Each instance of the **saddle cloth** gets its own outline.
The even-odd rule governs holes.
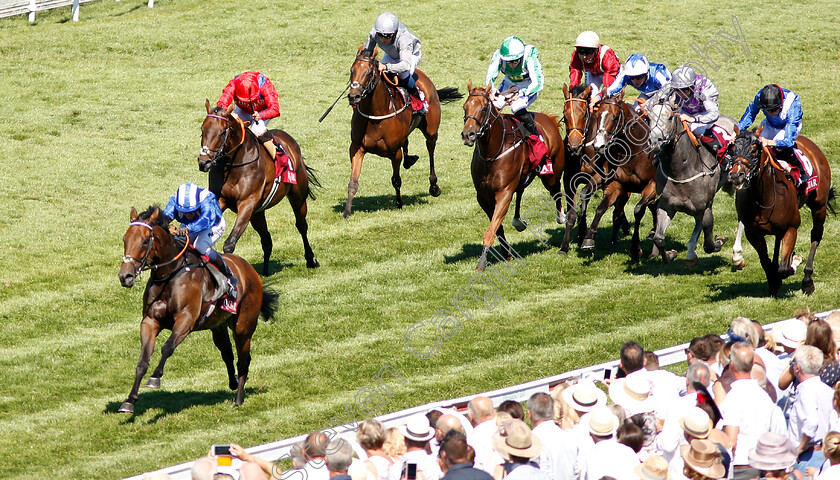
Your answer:
[[[205,292],[204,300],[212,304],[205,315],[205,319],[212,313],[215,305],[218,305],[221,309],[235,314],[238,310],[238,302],[228,297],[227,293],[228,287],[227,277],[218,270],[215,266],[211,264],[209,258],[203,254],[201,256],[205,263],[205,267],[210,274],[214,281],[216,286],[212,292]]]
[[[797,148],[793,149],[799,161],[806,173],[809,177],[804,187],[804,192],[806,195],[819,187],[819,177],[814,174],[814,168],[812,163],[808,157],[803,152]],[[801,175],[799,167],[790,164],[783,160],[777,160],[781,167],[791,167],[791,174],[798,185]]]
[[[401,87],[397,87],[399,91],[403,98],[403,102],[409,103],[412,109],[413,113],[424,113],[428,111],[429,105],[424,92],[424,97],[422,100],[409,94],[406,88]],[[418,87],[418,91],[422,91],[419,86]]]
[[[548,157],[549,153],[548,148],[544,141],[544,138],[540,134],[537,139],[536,139],[529,135],[519,120],[514,116],[510,114],[505,114],[506,117],[511,120],[520,131],[524,137],[529,147],[529,162],[532,170],[537,168],[544,158]]]

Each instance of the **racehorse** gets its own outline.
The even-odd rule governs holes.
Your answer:
[[[130,216],[130,224],[124,236],[124,255],[119,277],[122,286],[130,289],[145,270],[151,271],[144,293],[141,327],[141,352],[134,383],[128,398],[120,407],[119,412],[133,413],[141,382],[147,370],[157,337],[162,329],[170,329],[172,333],[161,349],[161,359],[145,386],[158,389],[166,361],[190,332],[200,330],[211,330],[214,343],[220,351],[227,369],[230,389],[236,391],[235,406],[242,405],[250,361],[250,342],[260,314],[267,320],[277,309],[278,295],[265,289],[259,276],[250,263],[235,255],[224,254],[225,261],[239,281],[237,287],[239,307],[235,315],[216,307],[212,301],[217,288],[208,267],[196,251],[187,248],[186,243],[171,234],[169,230],[170,219],[164,215],[159,207],[153,206],[139,216],[133,207]],[[228,327],[232,330],[237,352],[237,362],[235,371]]]
[[[530,170],[529,153],[524,133],[520,130],[518,121],[511,115],[502,115],[490,100],[491,86],[473,88],[471,80],[467,86],[469,94],[464,106],[464,126],[461,137],[465,145],[474,147],[471,170],[478,202],[491,221],[483,237],[483,248],[477,267],[479,271],[484,270],[488,251],[498,236],[504,258],[510,258],[510,247],[505,237],[502,223],[509,207],[513,194],[517,194],[514,219],[514,225],[520,232],[527,227],[519,218],[521,197],[525,187],[523,180]],[[548,176],[542,176],[541,180],[555,202],[555,218],[561,223],[562,208],[561,179],[565,161],[565,149],[556,117],[537,112],[533,118],[548,148],[555,174]]]
[[[263,275],[269,275],[269,265],[273,244],[266,222],[265,211],[280,202],[284,197],[288,197],[296,219],[295,224],[303,240],[307,268],[315,268],[319,266],[308,240],[307,207],[307,198],[316,199],[310,187],[310,181],[317,186],[322,186],[311,168],[305,164],[298,144],[290,135],[281,130],[270,130],[276,142],[282,146],[293,162],[297,178],[297,185],[288,185],[275,179],[275,164],[269,153],[241,119],[232,114],[235,105],[226,108],[212,107],[208,99],[205,104],[207,115],[202,125],[202,148],[198,158],[199,170],[209,173],[209,188],[216,196],[223,212],[227,207],[237,213],[236,222],[223,247],[224,253],[233,253],[237,243],[249,221],[260,237],[264,257]]]
[[[566,212],[566,226],[562,243],[558,253],[564,254],[568,253],[571,240],[571,232],[576,222],[578,223],[578,243],[583,244],[587,229],[586,214],[589,201],[599,186],[603,184],[601,173],[605,173],[597,164],[597,156],[593,146],[597,125],[592,119],[598,115],[597,105],[591,109],[589,103],[591,86],[577,86],[570,89],[564,83],[563,90],[565,99],[564,108],[564,121],[566,125],[566,136],[564,140],[567,149],[563,181],[566,194],[570,197],[570,202],[577,208],[568,208]],[[628,233],[630,226],[622,210],[627,197],[618,200],[614,213],[613,232],[612,241],[614,246],[617,242],[619,228]],[[583,187],[582,195],[578,196],[578,185]]]
[[[423,115],[414,115],[410,104],[396,86],[396,82],[379,72],[376,57],[379,49],[375,47],[372,53],[365,52],[361,45],[352,66],[348,100],[353,109],[351,124],[351,144],[349,150],[351,165],[351,177],[348,187],[348,197],[343,215],[346,219],[351,215],[352,201],[358,189],[358,182],[365,154],[369,152],[390,159],[393,172],[391,180],[396,192],[396,207],[402,208],[403,203],[400,191],[402,182],[399,169],[401,162],[407,170],[419,159],[408,154],[408,135],[418,127],[425,137],[430,162],[429,193],[436,198],[441,193],[434,167],[434,154],[441,117],[441,103],[463,97],[453,88],[436,89],[431,80],[421,70],[415,70],[417,87],[424,92],[429,110]]]
[[[733,165],[729,173],[729,179],[736,188],[736,209],[747,239],[757,252],[768,281],[770,295],[777,296],[783,279],[796,273],[791,261],[801,219],[796,187],[774,160],[768,149],[762,149],[754,130],[746,130],[739,133],[730,149],[734,158]],[[803,199],[812,213],[811,245],[802,284],[802,291],[808,295],[814,292],[813,265],[815,254],[823,235],[827,209],[834,196],[829,165],[823,152],[809,139],[801,135],[796,138],[796,146],[809,157],[814,167],[814,175],[819,178],[819,185]],[[775,244],[772,262],[769,258],[765,235],[775,236]]]
[[[594,215],[592,222],[581,247],[586,248],[594,248],[594,237],[601,217],[611,205],[616,204],[616,209],[623,209],[624,201],[617,203],[631,193],[641,193],[641,198],[634,209],[634,227],[630,252],[631,258],[638,260],[642,254],[639,235],[639,228],[646,209],[650,209],[655,222],[654,204],[657,196],[654,167],[648,141],[648,125],[624,99],[624,90],[599,102],[599,108],[594,123],[598,125],[593,145],[598,155],[606,160],[602,164],[608,172],[603,198]]]
[[[714,223],[712,205],[716,192],[728,181],[717,160],[706,148],[700,145],[685,123],[681,122],[678,112],[679,108],[666,94],[660,93],[650,98],[645,105],[648,116],[649,133],[648,140],[653,153],[658,155],[659,161],[656,178],[656,190],[659,197],[655,222],[654,246],[651,255],[651,259],[661,255],[664,263],[670,263],[678,255],[675,250],[665,251],[664,246],[665,232],[677,212],[683,212],[695,218],[695,227],[687,246],[687,267],[695,268],[699,261],[695,251],[700,233],[704,233],[704,252],[709,253],[718,252],[728,239],[724,236],[715,236],[712,231]],[[718,123],[733,133],[735,121],[722,115]]]

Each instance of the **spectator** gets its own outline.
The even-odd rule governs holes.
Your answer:
[[[818,348],[808,345],[803,345],[796,349],[793,359],[795,377],[798,381],[797,393],[791,407],[787,433],[789,439],[797,448],[797,463],[794,468],[804,473],[806,466],[820,467],[824,460],[823,454],[820,447],[822,438],[827,433],[831,415],[834,391],[822,382],[818,376],[823,362],[822,352]]]
[[[816,480],[835,480],[840,478],[840,432],[832,431],[825,435],[822,442],[824,455],[828,462],[822,466],[819,470],[815,468],[806,472],[806,475],[813,477]]]
[[[778,384],[780,375],[787,367],[786,363],[783,360],[779,359],[777,355],[767,348],[765,332],[760,323],[753,321],[753,325],[756,330],[756,343],[754,346],[756,356],[761,358],[765,366],[765,372],[767,381],[775,388],[777,404],[785,395],[784,390],[780,389]]]
[[[398,428],[389,428],[387,431],[387,437],[383,447],[383,451],[396,462],[402,461],[403,457],[406,452],[404,437]]]
[[[468,437],[468,441],[475,451],[475,467],[484,471],[492,475],[496,466],[502,463],[502,459],[494,450],[492,444],[492,435],[499,429],[494,420],[495,413],[493,407],[492,402],[489,398],[480,396],[472,399],[468,404],[468,416],[474,428],[471,437]]]
[[[239,472],[239,480],[267,480],[267,475],[262,466],[255,462],[246,462],[240,467]]]
[[[581,381],[568,387],[563,390],[562,395],[565,401],[574,411],[578,418],[598,407],[606,405],[607,395],[591,381],[587,380],[581,380]]]
[[[729,451],[731,448],[731,444],[725,434],[720,430],[714,428],[714,425],[706,411],[698,407],[693,407],[684,417],[679,420],[681,431],[677,444],[679,448],[690,446],[692,440],[708,440],[717,445],[721,445],[727,457],[731,459]],[[680,480],[686,478],[684,460],[682,454],[674,454],[679,452],[679,449],[675,447],[675,452],[670,451],[666,452],[673,457],[669,462],[669,471],[673,480]]]
[[[348,472],[350,466],[353,459],[353,451],[350,443],[340,438],[336,438],[328,443],[326,450],[326,464],[330,480],[352,480]]]
[[[438,480],[442,475],[436,458],[430,456],[427,452],[428,443],[434,436],[434,430],[429,424],[427,417],[421,414],[417,414],[408,418],[405,424],[400,430],[404,437],[406,451],[402,461],[395,462],[390,468],[387,476],[387,480],[401,480],[403,463],[417,463],[418,477],[421,471],[425,480]]]
[[[439,458],[439,464],[444,475],[441,480],[492,480],[491,476],[482,470],[474,468],[473,463],[470,459],[471,455],[471,447],[467,444],[466,437],[463,433],[456,430],[451,430],[441,439],[441,444]]]
[[[579,423],[580,419],[577,413],[564,398],[564,393],[572,384],[565,382],[555,386],[551,391],[550,395],[554,401],[554,420],[560,428],[567,431],[571,431],[575,425]]]
[[[735,379],[729,392],[720,404],[723,428],[731,444],[734,455],[733,460],[734,480],[745,480],[755,478],[759,473],[749,466],[748,453],[756,444],[760,435],[770,431],[772,426],[781,429],[778,425],[783,422],[781,412],[772,401],[765,390],[761,389],[757,381],[750,377],[755,355],[752,347],[744,342],[737,342],[731,347],[730,360],[730,368]]]
[[[724,365],[722,361],[722,353],[725,342],[721,338],[719,335],[709,334],[703,337],[708,343],[711,349],[711,354],[708,361],[710,369],[716,376],[720,375],[723,369]]]
[[[655,400],[651,395],[651,383],[646,377],[636,374],[623,378],[619,378],[611,382],[609,389],[610,399],[616,404],[620,405],[626,410],[629,417],[641,413],[648,413],[653,412],[656,408]]]
[[[829,428],[830,431],[836,431],[840,432],[840,382],[834,386],[833,404],[832,402],[833,410],[830,417]]]
[[[797,320],[790,320],[774,327],[771,333],[776,341],[777,349],[781,349],[782,353],[781,358],[789,358],[795,350],[805,339],[807,332],[807,325],[801,321]]]
[[[266,474],[280,478],[283,472],[279,465],[255,456],[249,453],[240,445],[235,443],[230,443],[230,451],[233,456],[247,463],[253,463],[259,466],[262,470]],[[305,448],[302,442],[290,448],[290,456],[292,460],[293,469],[301,469],[305,464],[302,454],[302,448]],[[289,478],[288,473],[286,478]]]
[[[833,339],[834,339],[836,349],[840,352],[840,310],[830,313],[824,320],[831,326]]]
[[[516,401],[510,400],[506,400],[501,403],[497,408],[497,412],[506,412],[510,414],[513,419],[524,420],[525,416],[525,412],[523,407],[521,403]]]
[[[464,427],[460,419],[454,415],[450,414],[443,414],[437,418],[435,428],[435,437],[430,442],[429,452],[432,457],[437,458],[439,453],[440,443],[445,435],[450,431],[454,430],[466,434]]]
[[[217,462],[208,457],[202,457],[194,462],[190,470],[192,480],[213,480],[214,473],[217,473]]]
[[[554,403],[551,397],[544,393],[534,393],[527,402],[527,412],[533,427],[532,434],[537,437],[542,445],[539,455],[539,469],[545,473],[548,480],[576,480],[575,466],[577,462],[578,449],[574,434],[563,430],[553,421]]]
[[[750,466],[760,472],[760,478],[768,480],[782,480],[787,478],[787,471],[795,464],[797,455],[794,448],[785,436],[770,432],[760,436],[755,448],[749,452],[749,462]]]
[[[635,467],[635,472],[640,480],[672,480],[668,473],[668,462],[663,457],[656,455],[652,455],[642,464]]]
[[[681,448],[681,456],[684,462],[684,475],[693,480],[715,480],[724,478],[726,474],[726,469],[722,462],[721,456],[716,446],[711,441],[696,439],[691,441],[690,445],[683,445]]]
[[[689,366],[693,364],[698,360],[708,364],[714,352],[713,346],[706,337],[697,337],[692,339],[686,351],[687,362]]]
[[[702,386],[709,386],[710,371],[707,364],[701,361],[696,361],[688,367],[686,374],[686,394],[675,401],[670,407],[664,421],[662,430],[656,437],[656,448],[662,452],[662,456],[669,462],[678,454],[678,448],[684,435],[680,422],[689,412],[697,407],[698,401],[697,385]]]
[[[656,417],[663,419],[666,417],[668,407],[678,400],[685,386],[685,378],[675,374],[667,370],[660,369],[658,356],[653,352],[645,352],[645,368],[647,371],[647,377],[651,384],[651,396],[654,400],[656,404]]]
[[[513,419],[503,424],[493,437],[493,445],[496,451],[504,460],[505,480],[547,480],[547,475],[539,469],[538,465],[532,460],[540,455],[541,447],[540,439],[534,435],[525,423],[521,420]]]
[[[384,452],[384,444],[387,437],[386,431],[384,425],[380,422],[376,420],[366,420],[360,423],[356,434],[358,443],[365,451],[368,457],[364,462],[369,472],[378,480],[386,480],[389,468],[394,464],[394,460]]]
[[[631,448],[637,455],[641,452],[644,445],[645,436],[642,428],[631,420],[625,420],[620,426],[617,431],[617,441]]]
[[[437,409],[433,409],[426,413],[426,416],[429,421],[429,423],[432,428],[436,428],[436,423],[439,418],[443,415],[443,412]]]
[[[588,427],[594,444],[590,451],[586,452],[582,464],[580,475],[581,480],[598,480],[605,476],[610,476],[618,480],[636,480],[633,469],[640,463],[636,454],[633,450],[625,445],[618,443],[614,437],[618,427],[618,419],[608,407],[597,407],[588,416]]]
[[[628,420],[627,411],[621,405],[615,404],[610,404],[608,406],[616,417],[617,417],[619,421],[619,425],[625,424],[623,423]]]
[[[306,476],[306,480],[329,480],[329,472],[324,466],[326,455],[326,450],[330,440],[324,432],[316,431],[309,434],[305,441],[305,448],[303,452],[307,462],[303,469]]]
[[[619,378],[627,376],[635,372],[643,370],[645,361],[644,354],[644,350],[639,343],[632,341],[628,341],[623,344],[620,350],[619,372],[617,376]]]
[[[837,349],[833,339],[832,327],[824,320],[820,319],[816,319],[808,325],[804,344],[816,347],[823,353],[823,363],[819,375],[821,380],[828,386],[833,388],[836,383],[840,380],[840,364],[837,360]]]

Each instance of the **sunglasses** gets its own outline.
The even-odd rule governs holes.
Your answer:
[[[578,48],[577,50],[579,54],[584,55],[590,55],[595,54],[597,50],[596,49],[584,48]]]
[[[393,38],[395,35],[395,33],[391,33],[387,34],[383,33],[378,33],[379,36],[383,38]]]
[[[778,114],[781,110],[781,107],[776,107],[778,108],[770,109],[765,109],[765,111],[767,114],[774,115]]]

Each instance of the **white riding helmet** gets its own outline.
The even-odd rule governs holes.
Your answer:
[[[393,13],[386,12],[379,15],[376,20],[374,26],[376,33],[389,35],[397,32],[400,24],[397,18]]]
[[[575,47],[590,48],[596,49],[601,46],[600,39],[597,33],[593,31],[584,31],[578,35],[575,43]]]
[[[520,59],[524,56],[525,50],[525,44],[518,37],[510,36],[505,38],[499,50],[501,59],[508,62]]]
[[[625,76],[630,77],[634,77],[649,74],[649,63],[644,55],[636,53],[631,55],[628,58],[625,64]]]
[[[209,191],[205,189],[202,189],[193,183],[184,183],[179,186],[176,195],[175,207],[179,212],[188,213],[198,210],[202,201],[206,199]]]
[[[671,87],[675,89],[682,89],[692,87],[694,87],[696,79],[696,74],[693,68],[687,65],[683,65],[676,68],[672,74]]]

